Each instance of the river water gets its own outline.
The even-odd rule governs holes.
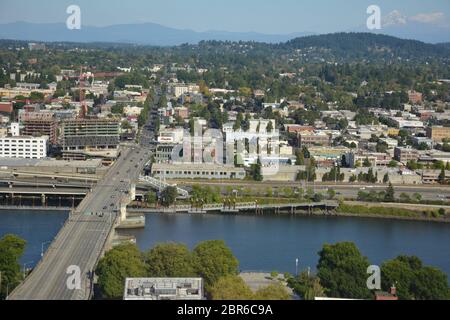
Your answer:
[[[240,269],[244,271],[264,271],[295,272],[295,261],[298,257],[300,263],[300,270],[310,267],[313,271],[318,261],[318,252],[325,243],[334,243],[344,241],[355,242],[363,254],[368,257],[372,264],[378,264],[402,254],[419,256],[427,265],[436,266],[450,275],[450,224],[343,217],[266,216],[184,215],[148,214],[147,219],[147,227],[141,230],[127,231],[123,234],[134,235],[141,249],[146,250],[161,242],[178,242],[185,243],[192,249],[199,241],[221,239],[231,248],[240,262]],[[52,240],[69,214],[49,212],[0,211],[0,237],[8,233],[16,234],[26,239],[28,243],[22,263],[27,263],[27,267],[39,261],[43,242]]]

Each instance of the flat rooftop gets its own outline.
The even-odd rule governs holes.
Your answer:
[[[102,159],[92,159],[84,161],[70,161],[50,159],[51,158],[43,159],[26,159],[4,158],[0,158],[0,167],[59,167],[57,168],[66,167],[71,167],[75,168],[82,167],[102,167]]]

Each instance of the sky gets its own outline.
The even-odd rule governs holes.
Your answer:
[[[0,0],[0,24],[20,21],[44,23],[55,22],[65,22],[68,16],[65,9],[70,5],[78,5],[81,9],[82,24],[93,26],[104,26],[118,24],[153,22],[169,27],[199,31],[208,31],[257,32],[271,34],[285,34],[297,32],[313,32],[320,33],[346,31],[365,25],[368,16],[366,10],[369,5],[379,5],[383,16],[397,9],[405,17],[436,23],[450,25],[450,0],[304,0],[125,0]]]

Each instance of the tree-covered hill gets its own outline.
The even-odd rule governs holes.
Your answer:
[[[407,40],[385,35],[369,33],[335,33],[330,34],[297,38],[280,45],[281,47],[308,52],[314,52],[325,55],[328,54],[338,59],[359,59],[363,58],[372,59],[378,59],[382,58],[387,59],[418,59],[420,60],[430,58],[448,58],[450,53],[450,46],[446,46],[429,44],[414,40]]]

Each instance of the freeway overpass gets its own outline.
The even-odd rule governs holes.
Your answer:
[[[123,209],[133,196],[133,187],[132,182],[137,179],[139,174],[151,154],[146,150],[135,146],[125,148],[120,157],[104,177],[71,214],[40,262],[22,284],[17,287],[7,299],[12,300],[82,300],[91,299],[93,292],[93,273],[98,262],[112,238],[114,229],[123,219]]]

